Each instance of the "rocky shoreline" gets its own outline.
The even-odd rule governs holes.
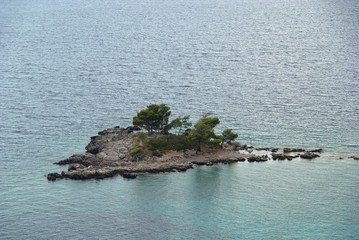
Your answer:
[[[246,161],[251,162],[264,162],[270,160],[291,160],[298,157],[306,159],[312,159],[320,156],[322,149],[307,151],[303,149],[291,149],[287,148],[283,149],[283,153],[277,153],[279,148],[255,148],[235,142],[231,144],[225,144],[223,149],[211,149],[198,153],[194,150],[190,150],[183,152],[170,151],[161,157],[147,156],[140,160],[130,155],[131,149],[138,145],[137,137],[139,128],[134,127],[122,128],[116,127],[99,132],[97,136],[91,137],[91,141],[86,147],[86,153],[73,155],[66,159],[55,163],[59,165],[68,165],[68,171],[63,171],[60,173],[49,173],[46,178],[50,181],[54,181],[58,179],[101,179],[120,175],[126,178],[135,178],[138,174],[170,172],[181,172],[192,168],[197,165],[206,165],[210,166],[214,164],[221,163],[227,164]],[[266,151],[272,154],[258,155],[251,153],[254,150],[259,151]]]

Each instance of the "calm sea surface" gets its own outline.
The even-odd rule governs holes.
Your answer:
[[[0,0],[0,239],[359,239],[359,162],[347,157],[359,154],[359,0],[202,0],[50,0]],[[175,116],[189,114],[195,122],[203,112],[211,112],[222,120],[219,129],[232,128],[239,133],[239,141],[258,147],[280,147],[325,148],[322,157],[314,160],[270,161],[263,163],[243,163],[198,168],[182,173],[146,175],[130,181],[119,177],[102,180],[48,182],[45,177],[47,173],[66,169],[52,164],[75,153],[82,153],[91,136],[104,129],[118,125],[128,126],[136,112],[151,103],[167,103]]]

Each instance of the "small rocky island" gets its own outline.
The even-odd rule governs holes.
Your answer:
[[[211,165],[219,163],[226,164],[245,161],[252,162],[264,162],[270,160],[291,160],[298,157],[309,159],[317,158],[322,149],[307,151],[303,149],[294,149],[284,148],[282,153],[278,153],[279,148],[255,148],[233,141],[239,136],[230,129],[225,129],[219,137],[214,132],[214,127],[220,123],[219,119],[206,114],[191,128],[192,124],[189,120],[189,116],[179,117],[169,122],[168,120],[171,113],[165,104],[158,105],[153,104],[140,111],[133,119],[134,126],[124,128],[116,127],[99,132],[97,136],[91,137],[91,141],[86,147],[86,154],[74,154],[67,159],[54,163],[60,165],[69,165],[67,170],[60,173],[48,173],[47,178],[50,182],[59,179],[89,179],[93,178],[100,179],[120,175],[126,178],[136,178],[138,174],[185,171],[197,165]],[[253,154],[262,151],[269,153],[263,155]],[[140,131],[144,128],[148,133]]]
[[[311,159],[319,156],[318,154],[300,149],[285,149],[284,154],[276,153],[279,149],[271,148],[254,148],[243,145],[237,142],[225,143],[222,148],[209,148],[199,152],[195,150],[179,151],[168,151],[161,156],[143,155],[134,154],[133,151],[137,146],[141,144],[137,127],[128,127],[126,128],[114,128],[105,130],[98,133],[98,136],[91,137],[91,141],[86,147],[87,152],[84,154],[75,154],[64,160],[54,163],[60,165],[69,165],[68,171],[60,173],[49,173],[46,178],[52,181],[65,178],[72,179],[88,179],[95,178],[100,179],[120,175],[126,178],[135,178],[137,174],[185,171],[197,165],[211,165],[219,163],[224,163],[226,164],[245,161],[252,162],[262,162],[270,160],[291,160],[297,157]],[[251,149],[259,151],[263,150],[272,152],[272,155],[260,155],[250,154]],[[159,134],[152,137],[157,138],[163,136]],[[239,150],[249,150],[248,154]]]

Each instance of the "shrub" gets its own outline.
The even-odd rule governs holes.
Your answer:
[[[141,147],[137,147],[131,151],[130,154],[132,157],[138,157],[143,156],[143,148]]]
[[[194,149],[195,145],[194,147],[193,141],[190,140],[187,136],[179,135],[164,135],[166,136],[162,136],[155,138],[150,139],[148,143],[149,149],[152,151],[164,151],[168,150],[183,151],[190,149]]]
[[[152,155],[158,157],[162,157],[163,155],[163,153],[159,151],[155,150],[152,152]]]
[[[140,141],[142,140],[143,141],[147,139],[147,135],[143,132],[140,132],[137,139]]]

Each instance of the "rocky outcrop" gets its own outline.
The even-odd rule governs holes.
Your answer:
[[[64,160],[57,162],[58,165],[68,165],[68,171],[64,171],[60,173],[50,173],[46,176],[49,181],[53,181],[65,178],[77,180],[90,179],[92,178],[101,179],[119,175],[129,179],[136,178],[138,174],[149,173],[176,172],[183,172],[197,165],[204,165],[211,166],[218,163],[229,164],[246,161],[251,162],[265,162],[269,160],[291,160],[299,155],[277,154],[278,148],[257,148],[254,150],[271,152],[272,159],[267,155],[258,156],[253,154],[244,154],[239,152],[239,150],[253,151],[254,148],[238,142],[233,142],[230,144],[224,144],[223,149],[208,149],[203,152],[197,152],[193,150],[182,152],[169,151],[161,157],[151,156],[146,155],[140,158],[135,158],[129,153],[134,149],[139,146],[138,135],[135,131],[140,129],[136,127],[121,128],[117,127],[98,132],[98,136],[93,136],[87,146],[85,154],[75,154]],[[314,158],[320,156],[313,152],[319,152],[319,150],[308,151],[300,155],[302,158]],[[298,151],[298,149],[290,149],[290,151]]]
[[[243,145],[238,142],[231,142],[230,144],[226,143],[225,145],[224,143],[224,148],[226,149],[230,149],[234,151],[241,150],[245,150],[249,147],[245,144],[243,144]]]
[[[133,173],[124,173],[121,175],[125,178],[133,179],[137,177],[137,174]]]
[[[273,153],[271,154],[274,161],[275,160],[291,160],[295,158],[299,157],[299,155],[295,155],[279,154]]]
[[[268,161],[268,156],[266,155],[262,155],[264,156],[252,156],[247,159],[248,162],[263,162]]]
[[[297,148],[284,148],[283,151],[284,153],[297,152],[305,152],[306,150],[305,149]]]
[[[232,145],[228,145],[228,149],[209,150],[206,152],[197,153],[193,150],[182,152],[170,152],[161,157],[145,156],[140,159],[132,157],[129,152],[138,146],[137,135],[134,131],[138,130],[138,127],[118,128],[104,130],[99,132],[97,136],[92,136],[90,142],[86,147],[86,154],[75,154],[64,160],[57,162],[58,165],[68,165],[68,171],[63,171],[61,174],[57,173],[51,173],[47,175],[49,181],[65,178],[78,180],[94,178],[100,179],[120,175],[126,178],[135,178],[138,174],[143,173],[178,172],[182,172],[194,167],[192,165],[212,165],[218,163],[231,163],[244,161],[249,155],[239,153],[238,151],[233,151],[233,149],[243,149],[247,147],[236,142]]]
[[[64,177],[58,173],[50,173],[47,175],[47,179],[50,181],[55,181],[57,179],[61,179]]]
[[[306,159],[311,159],[316,158],[321,156],[312,152],[306,152],[302,154],[301,153],[300,157]]]

